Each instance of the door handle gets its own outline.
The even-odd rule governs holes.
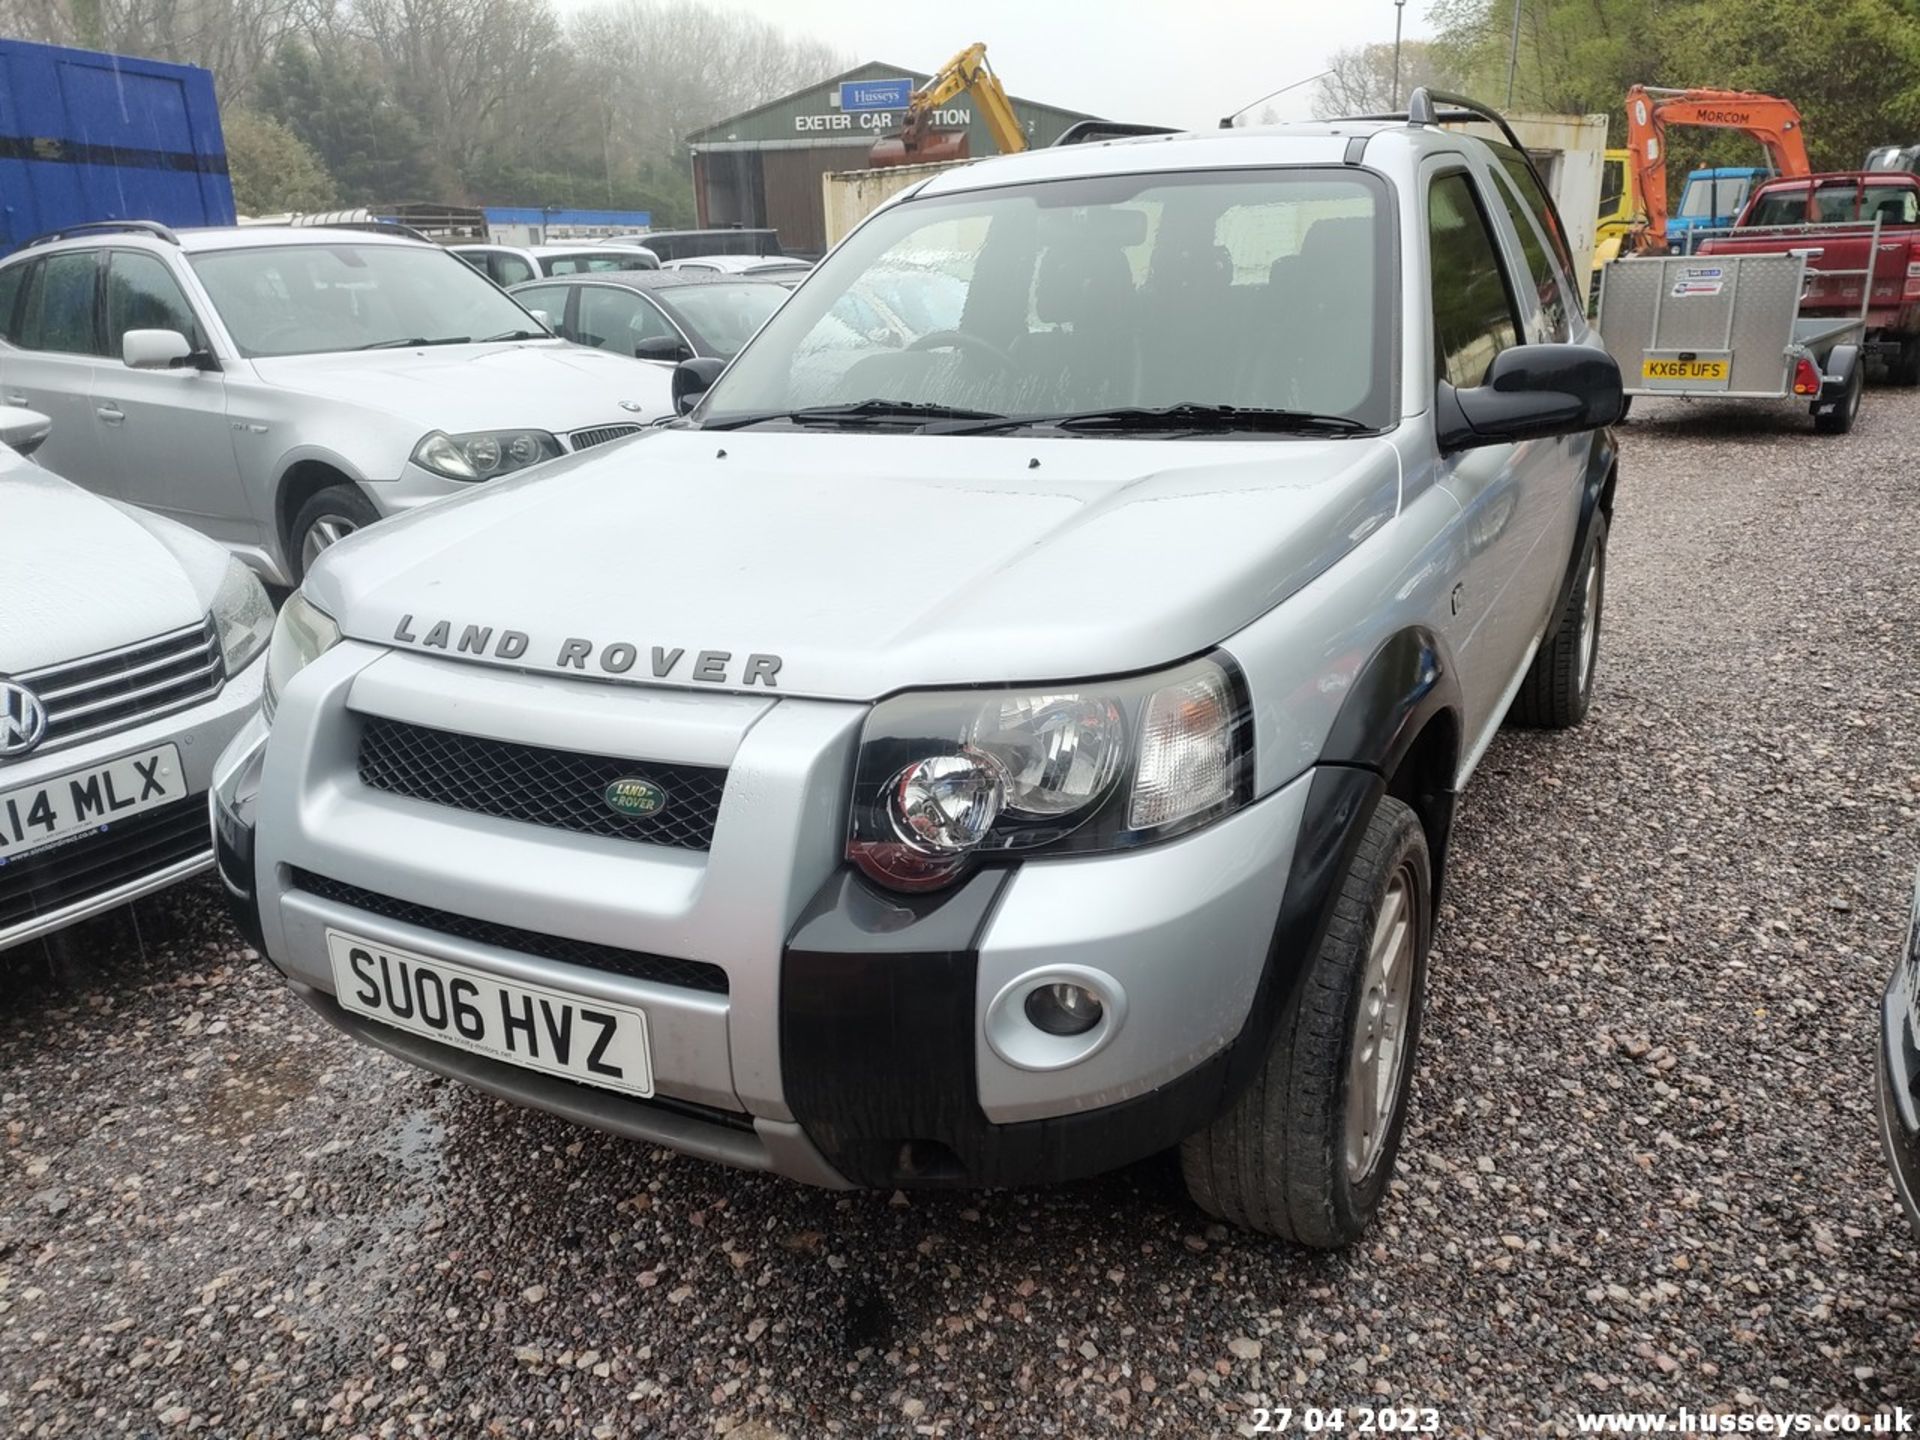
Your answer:
[[[121,424],[125,418],[125,413],[112,403],[108,403],[96,406],[96,415],[108,424],[115,425]]]

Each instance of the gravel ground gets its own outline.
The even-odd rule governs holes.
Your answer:
[[[228,929],[212,884],[187,888],[8,960],[0,1006],[0,1435],[677,1436],[1235,1434],[1262,1404],[1436,1406],[1448,1432],[1570,1431],[1580,1410],[1920,1408],[1920,1259],[1885,1179],[1872,1121],[1873,1004],[1898,942],[1920,842],[1920,600],[1912,570],[1920,544],[1920,395],[1878,389],[1850,438],[1813,439],[1802,416],[1642,404],[1627,430],[1596,711],[1577,734],[1504,736],[1463,806],[1401,1173],[1372,1242],[1343,1257],[1311,1255],[1204,1224],[1165,1160],[1057,1190],[969,1195],[834,1195],[718,1169],[505,1107],[354,1046],[306,1015]]]

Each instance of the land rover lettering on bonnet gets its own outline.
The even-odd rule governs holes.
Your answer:
[[[688,679],[708,684],[731,684],[733,653],[719,650],[688,651],[685,647],[649,646],[646,650],[625,641],[598,646],[586,638],[569,636],[560,640],[549,664],[556,668],[593,669],[612,677],[633,673],[644,656],[646,663],[641,672],[656,680]],[[392,637],[397,643],[514,661],[527,656],[532,642],[527,632],[470,624],[457,625],[447,618],[425,623],[423,633],[416,633],[414,616],[408,613],[399,620]],[[778,655],[751,653],[746,656],[739,673],[741,684],[776,688],[783,661]]]
[[[215,810],[223,873],[240,919],[300,998],[344,1031],[424,1068],[616,1134],[827,1187],[992,1186],[1072,1179],[1176,1147],[1194,1201],[1231,1222],[1319,1247],[1355,1241],[1388,1194],[1406,1118],[1455,800],[1503,722],[1566,728],[1585,718],[1597,676],[1622,380],[1585,320],[1562,225],[1522,148],[1442,125],[1468,102],[1417,91],[1408,116],[1055,147],[939,171],[878,209],[819,265],[725,369],[698,359],[675,372],[684,418],[521,482],[510,478],[328,550],[284,607],[269,651],[267,711],[227,750]],[[680,536],[634,563],[635,534]],[[884,329],[845,320],[884,302]]]

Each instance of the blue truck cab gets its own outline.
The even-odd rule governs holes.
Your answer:
[[[1673,208],[1668,220],[1668,233],[1671,244],[1677,249],[1686,248],[1689,232],[1696,230],[1714,230],[1730,226],[1744,207],[1754,185],[1772,176],[1773,172],[1765,167],[1720,167],[1697,169],[1689,174],[1678,205]]]
[[[129,219],[156,220],[173,226],[234,224],[235,208],[212,74],[200,67],[17,41],[0,39],[0,256],[35,236],[84,223]]]

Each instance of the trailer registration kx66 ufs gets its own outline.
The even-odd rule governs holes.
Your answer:
[[[1621,379],[1581,316],[1578,266],[1524,152],[1439,127],[1461,101],[1420,93],[1406,118],[1060,147],[942,172],[877,211],[797,291],[729,367],[693,360],[676,372],[681,422],[394,520],[327,552],[278,619],[264,714],[224,756],[214,811],[225,877],[244,921],[299,996],[345,1031],[418,1065],[591,1126],[825,1186],[994,1185],[1076,1177],[1177,1145],[1195,1201],[1217,1216],[1316,1246],[1352,1241],[1381,1203],[1404,1122],[1455,797],[1503,720],[1561,728],[1586,715],[1598,652]]]

